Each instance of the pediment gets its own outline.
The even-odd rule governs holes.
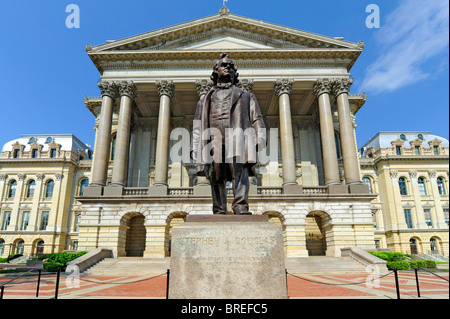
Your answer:
[[[109,41],[105,44],[93,47],[88,45],[87,50],[90,54],[123,51],[149,51],[206,50],[229,49],[245,50],[284,49],[338,49],[362,50],[363,46],[362,42],[356,43],[345,41],[341,38],[334,38],[282,26],[236,15],[223,15],[219,14],[146,33],[115,41]]]

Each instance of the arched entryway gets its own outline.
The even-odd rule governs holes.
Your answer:
[[[440,240],[436,237],[431,237],[430,240],[430,250],[431,254],[440,254]]]
[[[146,244],[146,238],[145,217],[140,213],[128,213],[122,217],[121,224],[127,226],[126,234],[125,249],[125,255],[128,256],[142,257],[144,253]]]
[[[412,255],[421,253],[420,248],[420,239],[415,237],[411,237],[409,241],[410,252],[408,253],[412,254]]]
[[[171,256],[171,249],[172,229],[173,227],[185,222],[187,214],[184,212],[175,212],[170,214],[167,218],[166,222],[167,228],[166,226],[165,241],[164,250],[166,258]]]
[[[306,243],[306,247],[308,251],[308,256],[325,256],[327,248],[326,238],[325,225],[330,219],[329,215],[324,212],[319,211],[315,211],[308,214],[305,219],[306,224],[305,229]]]

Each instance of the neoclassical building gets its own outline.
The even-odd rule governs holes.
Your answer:
[[[433,135],[429,132],[379,132],[360,148],[360,159],[362,179],[369,187],[371,192],[377,195],[371,206],[373,212],[374,222],[375,240],[377,248],[388,248],[393,251],[411,254],[437,254],[449,257],[449,141],[442,137]]]
[[[91,163],[92,151],[88,146],[72,135],[63,134],[47,135],[23,135],[19,138],[5,143],[1,149],[0,158],[0,257],[5,257],[9,254],[38,255],[44,253],[60,252],[65,249],[78,249],[78,224],[81,213],[80,208],[81,204],[75,200],[75,196],[82,194],[84,189],[89,183],[89,176]]]
[[[194,175],[195,167],[189,158],[173,155],[186,151],[177,147],[190,138],[196,104],[211,88],[210,77],[214,63],[222,52],[228,52],[238,68],[241,89],[256,94],[270,136],[268,148],[274,156],[258,164],[259,170],[252,182],[249,198],[251,212],[268,215],[270,220],[283,226],[286,257],[305,257],[313,255],[340,256],[340,247],[355,246],[366,249],[375,248],[371,201],[376,197],[362,181],[355,136],[355,114],[365,104],[365,95],[349,94],[352,81],[350,71],[363,49],[363,42],[354,43],[338,38],[328,37],[231,14],[225,6],[218,14],[96,46],[87,45],[86,51],[101,75],[100,96],[85,98],[85,104],[96,117],[96,134],[90,184],[77,200],[82,203],[78,237],[79,249],[88,250],[98,247],[110,248],[116,256],[170,257],[171,228],[191,214],[212,214],[212,200],[208,180]]]

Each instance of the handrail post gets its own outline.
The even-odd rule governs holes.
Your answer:
[[[416,283],[418,296],[420,299],[420,290],[419,286],[418,273],[418,268],[414,268],[415,272]]]
[[[3,284],[0,288],[0,299],[3,299],[4,288]]]
[[[166,292],[166,299],[169,299],[169,287],[170,273],[170,269],[167,269],[167,277]]]
[[[56,281],[55,294],[55,298],[53,299],[58,299],[59,282],[60,278],[61,268],[59,267],[58,266],[57,275]]]
[[[399,286],[398,277],[397,268],[392,269],[394,270],[395,279],[396,289],[397,295],[397,299],[400,299],[400,295]]]
[[[40,296],[39,295],[39,291],[41,278],[41,269],[38,269],[38,280],[37,284],[36,297]]]

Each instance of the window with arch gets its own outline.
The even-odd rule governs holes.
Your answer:
[[[433,254],[438,254],[438,248],[437,239],[434,237],[433,236],[430,240],[430,246],[432,255]]]
[[[83,196],[83,194],[84,188],[89,186],[89,180],[86,178],[85,178],[81,180],[79,190],[79,196]]]
[[[0,255],[1,257],[4,253],[5,241],[2,239],[0,239]]]
[[[111,153],[110,160],[113,161],[114,159],[116,144],[116,140],[117,134],[114,134],[112,138],[111,147]]]
[[[16,254],[20,254],[23,255],[24,251],[24,242],[25,241],[21,240],[17,243],[17,247]]]
[[[32,198],[34,196],[35,188],[36,184],[34,180],[30,180],[27,184],[27,190],[26,197],[28,198]]]
[[[54,181],[52,180],[48,180],[45,187],[45,198],[51,198],[53,197]]]
[[[438,177],[437,179],[437,183],[438,189],[440,195],[446,195],[445,182],[443,178],[442,177]]]
[[[407,188],[406,179],[404,177],[400,177],[398,182],[399,184],[400,194],[402,195],[406,195],[404,196],[408,195]]]
[[[12,180],[11,182],[10,180],[8,191],[8,198],[14,198],[16,193],[17,186],[17,182],[16,180]]]
[[[419,177],[418,180],[419,191],[420,195],[427,195],[425,179],[423,177]]]
[[[363,183],[367,185],[368,185],[370,193],[373,193],[373,190],[371,178],[367,176],[364,176],[362,180]]]

